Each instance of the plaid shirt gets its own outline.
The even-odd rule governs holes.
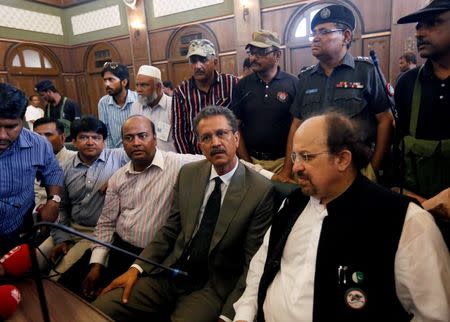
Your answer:
[[[215,78],[208,92],[204,92],[197,88],[193,77],[188,80],[183,81],[173,92],[172,109],[172,129],[175,147],[179,153],[202,154],[197,145],[195,134],[193,121],[196,115],[205,107],[212,105],[226,107],[231,107],[231,100],[238,81],[238,77],[228,74],[220,74],[215,70]]]

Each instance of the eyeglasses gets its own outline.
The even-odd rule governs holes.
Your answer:
[[[252,48],[246,52],[248,56],[254,56],[258,58],[267,56],[268,55],[271,53],[278,51],[276,50],[268,50],[268,48],[257,48],[259,49]]]
[[[87,135],[78,135],[76,138],[76,140],[84,143],[90,140],[91,139],[96,142],[100,142],[103,141],[103,136],[101,135],[91,135],[93,136]]]
[[[328,151],[324,151],[322,152],[314,153],[302,152],[304,153],[292,152],[291,155],[291,159],[293,163],[300,162],[308,163],[314,159],[319,155],[323,154],[327,154],[331,152]]]
[[[142,132],[135,135],[129,134],[123,136],[123,141],[130,143],[134,141],[135,137],[136,137],[141,141],[143,141],[150,136],[150,134],[146,132]]]
[[[229,129],[219,129],[214,133],[210,134],[210,133],[202,135],[199,137],[199,141],[204,144],[208,144],[212,142],[213,136],[215,135],[218,139],[223,140],[227,138],[228,138],[229,134],[234,133],[233,130]]]
[[[326,35],[332,33],[340,31],[344,31],[344,29],[320,29],[318,30],[314,30],[310,33],[309,38],[311,40],[312,40],[317,36],[321,37]]]
[[[103,66],[103,68],[107,68],[108,67],[114,70],[115,69],[119,66],[119,64],[114,62],[105,62]]]

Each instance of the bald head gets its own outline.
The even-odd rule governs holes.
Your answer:
[[[125,132],[125,130],[127,126],[132,126],[139,123],[147,127],[147,128],[152,135],[156,135],[155,127],[153,122],[147,117],[143,115],[132,115],[126,119],[122,126],[122,136]]]

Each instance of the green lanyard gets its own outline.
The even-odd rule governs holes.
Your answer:
[[[67,98],[68,97],[64,97],[63,100],[60,110],[60,117],[58,118],[63,119],[64,111],[63,111],[64,109]],[[47,108],[47,117],[51,117],[50,113],[51,105],[52,104],[48,103]]]
[[[416,137],[416,133],[419,113],[420,108],[421,94],[421,85],[420,78],[422,74],[423,64],[419,69],[415,82],[413,93],[411,111],[410,122],[409,131],[411,136]]]

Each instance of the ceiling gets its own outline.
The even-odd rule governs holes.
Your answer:
[[[96,1],[94,0],[29,0],[27,1],[49,5],[56,7],[62,8],[66,8],[74,6],[93,1]]]

